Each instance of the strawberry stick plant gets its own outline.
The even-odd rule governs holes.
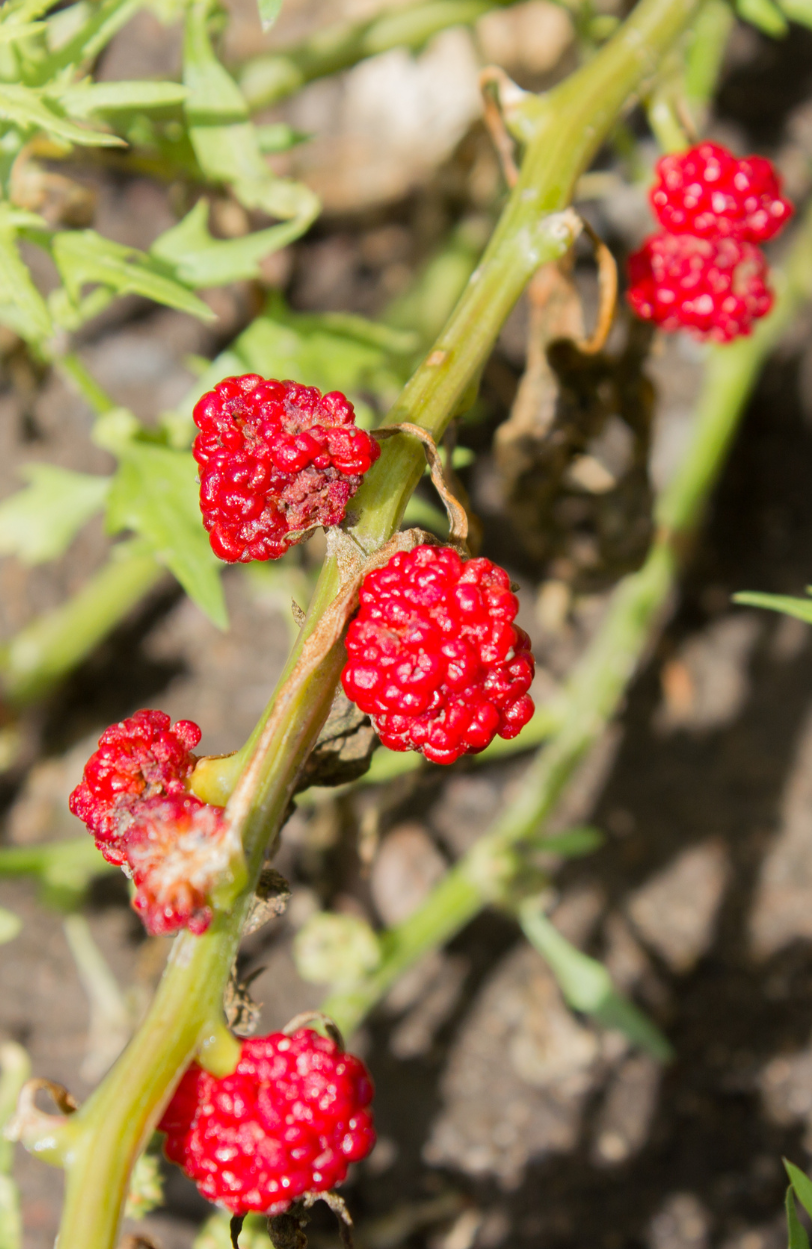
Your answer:
[[[522,95],[504,101],[505,123],[522,150],[521,167],[496,230],[450,319],[387,416],[390,437],[347,476],[364,478],[341,498],[344,523],[329,530],[329,554],[279,687],[249,740],[231,757],[200,759],[191,771],[192,725],[182,728],[181,773],[150,773],[157,755],[151,738],[149,769],[141,754],[121,785],[91,794],[90,805],[105,791],[99,827],[130,867],[148,915],[156,894],[149,881],[161,826],[205,819],[197,851],[222,832],[229,850],[189,913],[160,895],[156,906],[189,929],[178,936],[148,1016],[118,1063],[80,1109],[48,1117],[29,1105],[16,1127],[27,1147],[66,1169],[67,1185],[59,1249],[113,1249],[132,1167],[166,1111],[170,1137],[183,1117],[170,1099],[193,1060],[196,1080],[221,1087],[240,1071],[245,1052],[223,1023],[222,1000],[263,864],[272,853],[299,779],[326,720],[346,657],[342,637],[359,592],[407,551],[435,550],[396,532],[424,467],[424,448],[408,426],[437,442],[472,398],[488,355],[516,299],[540,266],[563,258],[582,229],[569,205],[578,180],[630,101],[653,87],[659,65],[700,9],[698,0],[642,0],[608,43],[585,66],[545,96]],[[805,229],[792,272],[800,274],[781,294],[778,308],[749,341],[713,355],[706,394],[685,463],[657,505],[658,532],[645,566],[618,589],[607,621],[571,682],[550,743],[531,767],[518,801],[488,837],[444,881],[408,925],[384,936],[381,967],[353,991],[331,997],[328,1010],[351,1029],[406,966],[457,931],[480,907],[510,888],[523,844],[534,836],[579,760],[615,710],[674,581],[679,551],[694,527],[722,461],[750,380],[805,290],[809,242]],[[206,5],[191,5],[187,25],[187,105],[194,156],[211,178],[230,181],[239,199],[290,220],[274,238],[291,237],[312,219],[314,206],[301,189],[264,183],[251,153],[239,176],[228,165],[224,136],[205,114],[206,93],[224,84],[207,42]],[[210,528],[241,507],[248,526],[283,496],[273,490],[257,439],[238,474],[209,486],[206,475],[221,447],[205,447],[203,490],[219,511]],[[119,479],[119,518],[133,517],[137,488],[174,453],[137,435],[126,413],[102,411],[96,437],[121,456],[128,494]],[[316,438],[313,450],[295,442],[308,431],[297,426],[284,453],[320,469],[336,468]],[[488,581],[484,591],[502,596],[501,625],[511,630],[510,588]],[[206,222],[192,211],[174,243],[199,239]],[[254,535],[240,530],[228,558],[239,559]],[[467,740],[464,748],[479,749],[495,725]],[[540,924],[523,908],[525,930],[538,936]],[[513,630],[504,661],[522,649]],[[108,743],[115,752],[132,746],[113,735]],[[199,246],[186,271],[205,264]],[[195,1133],[195,1107],[182,1131]],[[361,1146],[349,1145],[345,1156],[361,1157]],[[410,723],[409,745],[423,745]],[[286,537],[298,541],[301,531],[289,525]],[[140,806],[119,799],[132,791]],[[457,652],[447,660],[465,666]],[[183,794],[170,791],[182,779]]]

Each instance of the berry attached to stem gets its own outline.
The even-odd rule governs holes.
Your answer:
[[[364,475],[381,453],[377,443],[366,431],[356,428],[353,406],[339,391],[322,395],[319,390],[288,381],[265,380],[254,374],[225,379],[198,401],[193,417],[200,431],[192,450],[200,469],[200,504],[214,554],[228,562],[276,559],[316,526],[335,526],[343,519],[348,501],[355,494]]]
[[[202,737],[199,727],[191,721],[178,721],[173,727],[169,716],[158,710],[138,710],[133,716],[107,728],[99,738],[99,747],[85,765],[83,779],[70,795],[69,806],[71,812],[84,822],[94,836],[98,848],[109,862],[120,865],[127,860],[121,836],[131,822],[133,809],[144,800],[158,796],[182,796],[186,794],[188,778],[197,761],[191,751]]]
[[[347,634],[348,661],[341,680],[347,696],[370,716],[383,744],[396,751],[418,750],[434,762],[448,764],[464,754],[481,752],[495,736],[516,737],[535,711],[528,692],[535,672],[527,634],[513,623],[519,607],[506,572],[484,557],[464,562],[453,548],[422,545],[410,552],[396,554],[384,567],[368,574],[360,588],[360,608]]]
[[[204,1196],[224,1205],[237,1216],[253,1211],[273,1215],[283,1213],[302,1194],[326,1192],[345,1179],[349,1163],[365,1158],[376,1141],[369,1106],[374,1091],[368,1072],[360,1060],[343,1052],[336,1042],[304,1027],[289,1035],[278,1033],[243,1041],[240,1060],[232,1074],[218,1079],[194,1063],[185,1073],[158,1127],[166,1133],[165,1154],[193,1179]]]

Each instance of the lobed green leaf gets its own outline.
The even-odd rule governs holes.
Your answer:
[[[666,1062],[674,1055],[670,1044],[649,1018],[615,989],[611,976],[603,964],[580,951],[565,938],[544,914],[537,900],[530,899],[519,907],[519,918],[526,937],[545,959],[555,976],[565,1000],[574,1009],[591,1015],[603,1026],[620,1030],[635,1044],[646,1050],[659,1061]]]
[[[793,1195],[793,1185],[787,1188],[785,1201],[788,1229],[788,1249],[810,1249],[808,1236],[799,1219]]]
[[[183,286],[165,274],[162,267],[148,256],[134,248],[115,243],[92,230],[78,231],[60,231],[53,239],[53,255],[69,297],[78,307],[83,287],[88,284],[99,284],[111,288],[118,294],[136,294],[187,313],[205,321],[215,320],[215,315],[208,306]]]
[[[61,116],[48,105],[35,90],[20,84],[0,83],[0,117],[26,130],[42,130],[54,137],[74,144],[88,146],[125,146],[118,136],[91,129],[84,129]]]
[[[783,13],[789,20],[806,26],[812,29],[812,0],[778,0],[779,6]]]
[[[221,566],[213,554],[201,521],[198,499],[197,468],[191,454],[156,445],[134,441],[120,451],[120,466],[111,486],[107,515],[108,529],[114,533],[129,528],[147,541],[158,559],[170,569],[190,597],[220,629],[227,628],[228,618],[220,577]]]
[[[812,1218],[812,1180],[794,1164],[783,1158],[784,1165],[795,1193],[807,1214]]]
[[[775,611],[792,616],[807,623],[812,623],[812,599],[806,600],[789,596],[779,595],[757,592],[741,592],[733,595],[733,601],[740,605],[757,607]]]
[[[57,98],[62,108],[73,117],[85,117],[97,112],[112,112],[136,109],[162,108],[182,104],[188,94],[187,88],[180,84],[171,82],[127,81],[92,83],[89,79],[79,84],[49,89],[48,94]]]
[[[259,263],[264,257],[294,241],[303,231],[298,221],[282,223],[235,239],[223,240],[215,239],[209,231],[207,223],[209,205],[207,200],[201,199],[183,220],[159,237],[152,246],[151,255],[172,268],[180,280],[191,286],[202,287],[221,285],[232,281],[253,279],[259,276]]]
[[[788,31],[788,25],[785,16],[778,7],[769,0],[736,0],[736,12],[741,19],[750,23],[769,36],[775,38],[784,37]]]
[[[53,334],[53,326],[47,304],[35,285],[25,264],[18,253],[13,229],[10,224],[12,214],[6,214],[0,221],[0,320],[14,329],[28,342],[42,342]]]
[[[54,465],[30,462],[19,469],[20,475],[29,482],[29,486],[0,503],[0,553],[16,555],[24,564],[33,565],[56,558],[63,552],[86,522],[103,507],[110,485],[110,478],[74,472]]]

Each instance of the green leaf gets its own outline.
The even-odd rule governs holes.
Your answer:
[[[0,24],[0,45],[13,43],[32,36],[46,29],[46,22],[31,22],[18,24],[6,23]]]
[[[275,23],[281,10],[282,4],[282,0],[258,0],[258,9],[263,31],[268,31]]]
[[[87,12],[88,16],[75,32],[71,31],[69,38],[38,66],[39,81],[43,83],[52,81],[60,70],[72,65],[91,62],[113,37],[142,6],[143,0],[103,0],[91,6],[75,5],[74,10]],[[65,20],[67,15],[65,11],[54,15],[49,24]]]
[[[296,130],[287,123],[278,122],[261,125],[255,125],[255,132],[260,151],[264,154],[271,154],[286,151],[295,146],[309,140],[311,136],[306,132]]]
[[[78,532],[91,517],[102,508],[110,486],[110,478],[78,473],[53,465],[38,463],[30,463],[21,467],[20,475],[31,484],[0,504],[0,554],[15,554],[25,564],[32,565],[56,558],[65,550]]]
[[[209,206],[207,200],[201,199],[184,219],[157,239],[151,249],[152,256],[172,267],[180,280],[195,287],[215,286],[234,281],[259,277],[259,263],[264,257],[294,241],[303,231],[298,221],[287,222],[234,239],[218,240],[210,234],[207,224]]]
[[[187,11],[184,45],[184,81],[190,92],[184,106],[189,126],[189,136],[200,166],[210,180],[228,183],[245,207],[259,208],[273,216],[299,219],[302,232],[315,219],[320,207],[317,197],[303,184],[274,176],[263,158],[255,128],[250,121],[246,102],[238,86],[215,56],[208,36],[207,23],[210,0],[197,0]]]
[[[28,269],[19,255],[12,230],[0,226],[0,305],[6,305],[14,310],[22,337],[29,341],[39,342],[49,338],[54,331],[47,304],[33,282]]]
[[[812,624],[812,599],[808,600],[787,596],[756,592],[741,592],[733,595],[733,601],[740,605],[758,607],[783,613]]]
[[[136,294],[208,321],[215,319],[215,315],[204,302],[164,273],[157,263],[139,250],[110,241],[92,230],[78,231],[60,231],[53,239],[53,255],[69,296],[78,306],[84,285],[97,283],[113,289],[119,294]]]
[[[784,1165],[796,1195],[800,1201],[807,1214],[812,1218],[812,1180],[795,1165],[783,1158]]]
[[[586,955],[568,942],[544,914],[536,899],[530,899],[519,907],[519,919],[526,937],[548,963],[568,1004],[574,1009],[591,1015],[603,1026],[620,1030],[635,1044],[646,1050],[660,1062],[668,1062],[674,1055],[667,1040],[647,1016],[616,990],[608,971],[602,963]]]
[[[770,37],[777,38],[785,36],[788,31],[787,21],[779,9],[769,0],[736,0],[736,11],[739,17],[755,26]]]
[[[73,117],[85,117],[100,111],[114,112],[121,110],[160,108],[181,104],[188,95],[188,90],[181,84],[170,82],[126,81],[95,83],[86,80],[83,84],[66,86],[62,89],[57,88],[48,93],[55,95],[63,109]]]
[[[124,142],[117,136],[90,129],[83,129],[59,115],[32,89],[18,84],[0,83],[0,117],[26,130],[42,130],[55,137],[75,144],[89,146],[125,146]]]
[[[22,922],[17,915],[4,907],[0,907],[0,944],[8,943],[16,937],[22,929]]]
[[[566,857],[579,857],[593,852],[604,843],[606,837],[597,829],[590,826],[575,827],[560,834],[545,836],[539,840],[538,845],[541,850]]]
[[[198,499],[197,467],[190,453],[171,450],[160,446],[134,442],[121,451],[120,468],[112,484],[108,506],[108,527],[111,532],[130,529],[142,536],[151,546],[157,558],[166,564],[191,598],[220,629],[227,628],[228,619],[220,577],[221,566],[214,556],[201,521]]]
[[[202,372],[175,412],[164,418],[167,427],[171,427],[173,445],[188,445],[194,434],[192,411],[199,398],[225,377],[246,372],[258,372],[265,376],[296,379],[304,384],[316,386],[324,392],[337,389],[348,395],[360,408],[359,395],[375,395],[383,408],[393,402],[408,373],[410,355],[415,345],[415,335],[369,322],[360,317],[341,314],[302,314],[291,312],[279,297],[273,297],[265,314],[257,317],[241,335]]]
[[[812,0],[778,0],[779,6],[785,15],[789,20],[806,26],[812,28]]]
[[[785,1202],[788,1230],[788,1249],[810,1249],[808,1236],[799,1219],[793,1196],[793,1185],[787,1188]]]

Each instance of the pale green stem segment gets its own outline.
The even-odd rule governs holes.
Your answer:
[[[344,1034],[349,1036],[398,979],[415,961],[452,938],[487,904],[519,881],[526,862],[516,848],[543,837],[543,825],[580,761],[618,711],[628,685],[644,656],[676,582],[680,553],[694,532],[724,461],[739,420],[765,360],[803,302],[812,297],[812,211],[790,251],[784,270],[774,274],[778,295],[774,311],[750,337],[710,351],[689,446],[680,467],[656,503],[658,535],[642,568],[624,579],[614,593],[604,623],[573,674],[562,696],[563,717],[560,727],[527,770],[518,793],[492,829],[457,863],[409,920],[382,935],[383,958],[378,968],[354,987],[330,995],[321,1008],[334,1019]]]
[[[0,1248],[5,1249],[22,1249],[22,1226],[19,1191],[12,1177],[14,1146],[11,1141],[0,1138]],[[14,1112],[19,1094],[25,1082],[30,1076],[30,1062],[26,1051],[17,1043],[8,1041],[0,1045],[0,1130],[4,1129]]]
[[[180,935],[146,1021],[115,1067],[70,1123],[65,1211],[59,1239],[60,1249],[113,1249],[130,1171],[188,1061],[220,1027],[222,996],[260,867],[284,817],[298,775],[327,716],[344,657],[340,643],[330,650],[315,673],[302,681],[281,715],[278,731],[262,754],[249,760],[250,793],[244,785],[236,790],[232,813],[242,833],[249,879],[230,912],[220,911],[205,936]],[[564,211],[577,181],[629,98],[653,75],[659,59],[698,9],[698,0],[642,0],[620,30],[591,61],[547,97],[533,136],[529,138],[520,176],[492,240],[439,341],[413,377],[388,420],[418,422],[438,439],[467,399],[505,319],[530,276],[541,264],[561,256],[573,240],[573,217]],[[407,501],[423,472],[423,450],[414,439],[390,438],[353,503],[359,518],[341,550],[351,564],[350,550],[373,551],[387,540],[399,524]],[[337,557],[327,561],[300,639],[312,633],[342,581]],[[436,934],[460,927],[453,877],[447,886],[450,920],[438,913],[436,929],[423,940],[433,944]],[[207,790],[229,795],[237,779],[233,764],[212,773]],[[473,910],[479,906],[480,890],[471,882]],[[252,739],[250,751],[259,738],[270,708]],[[249,753],[241,752],[237,773]],[[299,656],[295,649],[288,672]]]
[[[21,706],[36,700],[52,688],[90,654],[102,639],[107,636],[165,575],[165,570],[140,542],[133,541],[116,546],[113,556],[74,596],[59,607],[43,615],[21,630],[0,651],[0,686],[7,702],[15,706]]]
[[[440,32],[455,26],[472,24],[492,9],[512,5],[517,0],[421,0],[356,22],[347,21],[328,25],[298,44],[283,50],[251,59],[244,65],[240,77],[240,86],[251,110],[258,110],[289,96],[311,81],[348,69],[367,58],[395,48],[417,51]]]

